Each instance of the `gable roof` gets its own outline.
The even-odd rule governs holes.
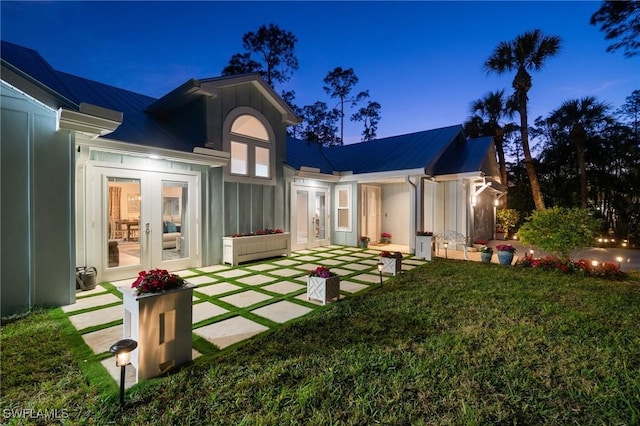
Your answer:
[[[491,137],[465,140],[462,125],[456,125],[441,128],[341,146],[327,147],[292,138],[288,139],[286,163],[298,171],[303,167],[317,168],[323,173],[329,174],[333,172],[351,172],[355,174],[374,173],[390,171],[411,170],[422,169],[424,174],[430,176],[483,171],[486,167],[485,162],[493,147]]]

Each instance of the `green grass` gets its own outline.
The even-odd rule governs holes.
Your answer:
[[[384,287],[334,304],[306,318],[235,347],[206,355],[171,375],[143,383],[128,391],[125,408],[119,411],[116,382],[107,380],[60,310],[37,312],[2,326],[2,408],[66,409],[74,423],[119,424],[210,424],[272,425],[384,424],[405,425],[436,424],[592,424],[623,425],[640,424],[640,277],[634,275],[623,281],[610,281],[471,262],[437,259],[387,282]]]

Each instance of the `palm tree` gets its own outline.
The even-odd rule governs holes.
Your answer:
[[[549,118],[549,122],[559,126],[567,128],[570,142],[575,145],[576,149],[581,185],[581,208],[587,208],[587,186],[586,167],[584,157],[585,146],[588,140],[595,132],[603,130],[606,126],[612,124],[614,120],[607,114],[610,108],[606,103],[598,102],[596,98],[592,96],[588,96],[581,99],[577,99],[566,101],[556,110],[551,113]]]
[[[501,124],[502,118],[511,118],[515,110],[515,105],[506,98],[503,90],[487,93],[483,98],[475,100],[471,103],[470,110],[473,115],[465,125],[466,130],[470,126],[477,127],[476,134],[487,136],[493,136],[499,164],[501,182],[506,188],[507,184],[507,174],[504,147],[505,134],[513,128],[515,123]]]
[[[526,170],[530,181],[532,194],[536,209],[545,209],[543,196],[541,191],[530,150],[528,137],[527,94],[532,86],[532,78],[528,71],[541,70],[546,59],[556,54],[560,47],[560,38],[556,36],[544,36],[540,30],[536,29],[517,36],[514,40],[500,42],[491,55],[485,62],[484,66],[487,72],[494,72],[500,75],[512,71],[517,71],[512,83],[515,92],[514,96],[520,116],[520,131]]]

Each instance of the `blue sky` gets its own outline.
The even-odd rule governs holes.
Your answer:
[[[334,67],[352,68],[361,80],[355,90],[370,90],[371,98],[382,105],[378,137],[391,136],[461,123],[469,116],[469,104],[489,91],[504,88],[511,92],[512,75],[487,75],[481,66],[496,45],[528,30],[539,28],[546,34],[561,36],[562,52],[549,60],[543,70],[533,74],[533,87],[530,92],[530,121],[555,109],[565,100],[593,96],[617,108],[633,90],[640,89],[640,56],[629,60],[620,53],[605,53],[607,43],[600,29],[589,24],[590,16],[600,7],[600,2],[507,2],[461,1],[439,2],[258,2],[13,2],[2,0],[1,4],[1,38],[36,50],[56,69],[158,98],[191,78],[217,77],[232,55],[242,51],[242,35],[264,24],[273,23],[295,34],[298,40],[295,50],[301,66],[288,83],[276,86],[276,90],[296,90],[296,104],[302,106],[321,100],[335,106],[323,90],[323,79]],[[345,124],[345,141],[360,141],[361,124]]]

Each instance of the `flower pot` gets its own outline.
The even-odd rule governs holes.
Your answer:
[[[485,263],[490,263],[492,258],[493,253],[487,253],[481,252],[480,255],[481,261]]]
[[[321,301],[325,305],[327,301],[334,298],[339,301],[340,296],[339,292],[340,288],[340,277],[336,276],[325,278],[313,276],[309,276],[307,284],[307,300],[313,299]]]
[[[363,249],[369,248],[368,247],[368,241],[360,241],[359,243],[359,247]]]
[[[391,243],[391,239],[386,237],[381,237],[380,239],[380,243],[385,244],[389,244]]]
[[[498,240],[506,240],[506,236],[507,236],[506,232],[495,231],[495,239]]]
[[[380,261],[382,264],[382,272],[391,274],[395,276],[400,273],[402,266],[401,259],[392,258],[384,257],[380,257]]]
[[[507,251],[498,251],[498,259],[500,264],[503,265],[511,265],[512,261],[513,261],[514,253]]]

